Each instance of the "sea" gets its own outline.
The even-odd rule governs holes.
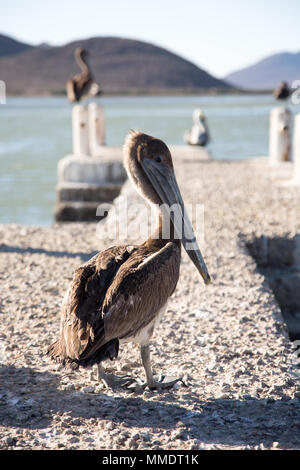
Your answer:
[[[8,97],[5,104],[0,104],[0,223],[12,223],[30,225],[48,225],[54,222],[55,189],[57,182],[57,162],[72,151],[71,119],[72,105],[63,97]],[[201,108],[206,117],[211,136],[211,142],[208,147],[213,158],[221,160],[237,160],[268,155],[269,125],[269,117],[271,108],[280,104],[270,95],[252,94],[248,95],[183,96],[103,96],[97,100],[104,108],[106,123],[106,143],[113,146],[122,145],[125,137],[130,129],[139,130],[162,139],[169,145],[184,145],[183,135],[192,125],[192,115],[195,108]],[[300,105],[288,104],[294,114],[299,112]]]

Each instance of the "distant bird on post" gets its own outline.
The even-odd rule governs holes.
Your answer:
[[[99,85],[95,82],[92,76],[90,68],[87,62],[88,52],[80,47],[75,49],[75,58],[77,63],[81,70],[81,73],[75,75],[67,81],[66,88],[68,100],[71,102],[79,102],[80,100],[85,98],[99,96],[102,92]]]
[[[290,96],[291,92],[291,91],[287,83],[283,81],[277,89],[275,89],[273,93],[275,98],[279,100],[284,100],[286,99]]]
[[[185,132],[184,137],[185,142],[190,145],[194,145],[203,146],[207,145],[210,139],[208,128],[205,117],[201,109],[198,108],[194,110],[193,117],[193,121],[194,123],[191,130]]]
[[[165,310],[169,298],[175,290],[179,277],[182,244],[206,284],[210,283],[210,277],[198,246],[192,226],[185,209],[184,204],[176,179],[170,152],[165,143],[160,140],[142,133],[133,131],[127,136],[124,148],[124,164],[128,174],[139,194],[157,209],[157,228],[144,243],[137,245],[114,246],[99,253],[85,264],[76,270],[72,282],[63,302],[61,322],[60,338],[49,347],[48,354],[60,362],[86,367],[98,364],[98,376],[108,387],[125,386],[134,380],[127,376],[123,377],[107,374],[101,365],[104,360],[117,358],[120,344],[124,342],[134,342],[140,345],[141,357],[146,376],[146,384],[151,388],[173,386],[180,378],[169,377],[161,380],[155,380],[151,367],[149,343],[156,324]]]

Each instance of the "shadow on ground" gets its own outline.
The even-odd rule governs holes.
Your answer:
[[[290,341],[300,340],[300,234],[297,234],[293,237],[288,236],[282,237],[268,237],[264,235],[250,239],[241,236],[241,240],[244,240],[246,246],[249,252],[256,262],[259,272],[264,276],[268,283],[281,310],[284,319],[288,328]]]
[[[150,432],[158,428],[171,431],[176,427],[180,428],[182,440],[198,439],[205,443],[225,444],[233,446],[244,445],[258,445],[262,443],[267,447],[275,441],[285,448],[297,448],[300,440],[299,399],[289,400],[260,399],[248,396],[246,400],[232,399],[210,399],[203,401],[195,394],[187,391],[183,398],[174,391],[159,393],[156,401],[147,400],[144,396],[131,394],[122,397],[117,392],[115,397],[104,393],[88,394],[76,391],[63,391],[58,388],[60,376],[47,372],[40,372],[30,368],[18,368],[2,365],[0,369],[1,384],[0,403],[0,426],[28,429],[42,429],[51,426],[53,415],[63,413],[74,418],[112,421],[116,424],[120,423],[129,428],[147,428]]]
[[[88,261],[92,257],[97,254],[97,250],[90,253],[79,252],[59,251],[52,251],[46,250],[42,248],[34,248],[28,247],[24,248],[5,244],[0,244],[0,252],[5,253],[28,254],[44,254],[48,256],[57,257],[57,258],[64,257],[75,258],[80,257],[84,261]]]

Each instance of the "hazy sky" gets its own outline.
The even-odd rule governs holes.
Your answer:
[[[149,0],[29,0],[10,0],[1,2],[0,15],[0,32],[33,44],[48,42],[54,45],[60,45],[72,40],[98,36],[117,36],[144,40],[164,47],[187,58],[216,76],[221,77],[232,71],[248,65],[270,54],[285,51],[300,51],[300,0]]]

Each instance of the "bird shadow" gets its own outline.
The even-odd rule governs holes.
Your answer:
[[[0,252],[5,253],[28,254],[44,254],[48,256],[59,258],[67,257],[72,258],[76,258],[80,257],[84,261],[88,261],[89,259],[97,254],[97,250],[90,253],[79,252],[59,251],[54,251],[48,250],[41,248],[36,248],[26,247],[26,248],[15,246],[9,245],[2,243],[0,246]]]
[[[281,446],[291,448],[299,448],[299,400],[267,400],[249,396],[247,400],[212,398],[202,401],[196,393],[188,390],[184,395],[178,395],[176,391],[156,392],[151,393],[152,399],[132,393],[127,395],[100,393],[85,393],[80,391],[59,389],[60,381],[59,375],[26,367],[17,368],[12,365],[0,367],[1,386],[0,395],[0,425],[4,426],[31,430],[49,428],[55,414],[65,414],[72,418],[112,421],[116,425],[121,424],[128,428],[139,428],[154,433],[158,429],[170,433],[176,428],[179,432],[181,441],[199,440],[199,442],[234,446],[245,445],[255,446],[263,443],[268,448],[275,440]]]

